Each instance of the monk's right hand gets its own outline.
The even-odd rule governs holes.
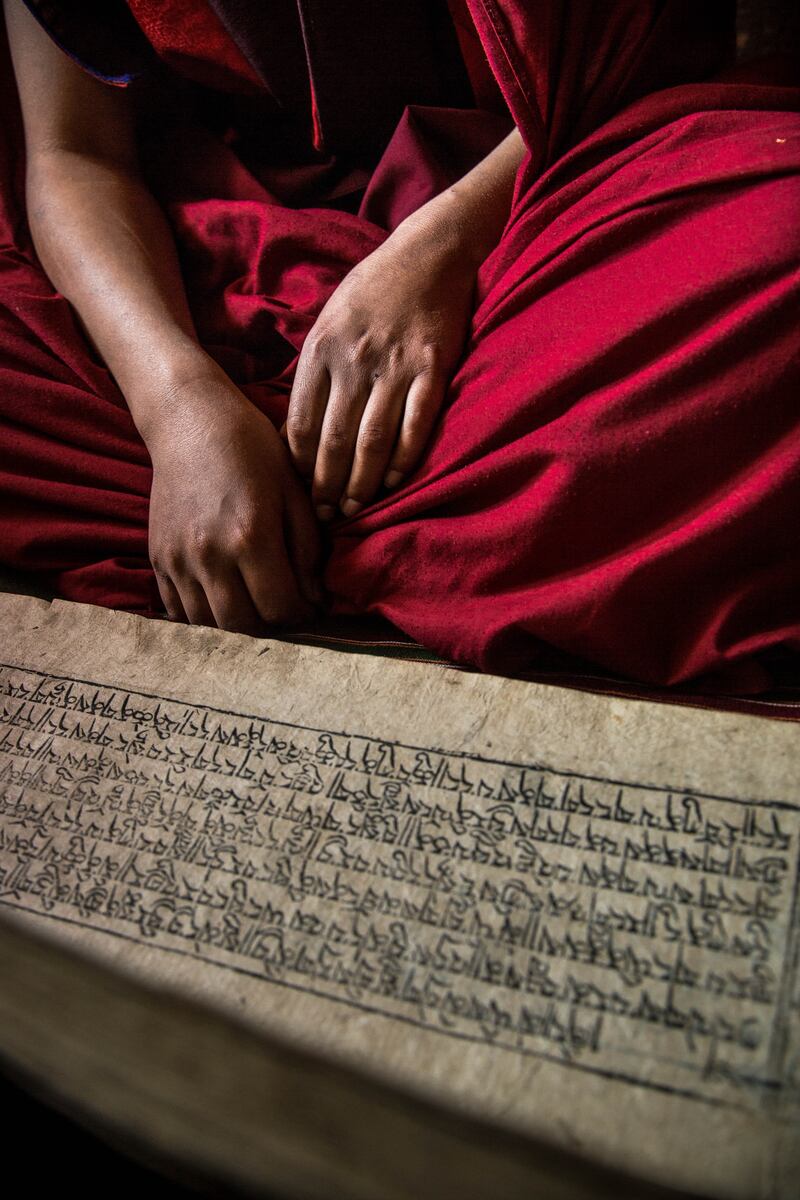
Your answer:
[[[273,426],[219,369],[213,368],[199,379],[183,383],[160,406],[160,415],[145,434],[153,465],[148,549],[164,605],[170,618],[257,635],[269,624],[291,624],[310,618],[321,593],[315,578],[320,548],[318,528],[309,500],[292,467],[285,448]]]

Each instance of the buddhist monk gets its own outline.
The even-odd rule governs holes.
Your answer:
[[[723,2],[455,0],[402,5],[312,0],[132,0],[107,3],[3,0],[21,122],[10,77],[6,80],[0,192],[0,563],[41,572],[61,596],[255,634],[324,611],[379,614],[454,661],[513,674],[565,655],[646,682],[756,689],[770,685],[773,663],[800,662],[800,334],[800,87],[791,61],[733,65],[731,6]]]

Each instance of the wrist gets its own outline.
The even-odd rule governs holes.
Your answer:
[[[452,186],[442,192],[413,213],[402,222],[398,229],[415,240],[422,239],[434,246],[438,255],[472,271],[477,271],[494,244],[492,240],[492,230],[485,229],[475,208]]]
[[[424,205],[406,220],[410,223],[417,222],[428,232],[441,239],[444,252],[460,263],[467,264],[476,271],[498,243],[509,216],[516,176],[525,153],[525,146],[516,127],[490,154],[468,173]]]
[[[188,338],[177,338],[168,348],[164,348],[133,365],[129,380],[124,377],[118,380],[137,428],[148,448],[166,428],[171,428],[180,422],[193,407],[202,403],[210,385],[220,386],[221,369],[197,343]]]

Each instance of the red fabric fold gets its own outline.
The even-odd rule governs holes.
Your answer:
[[[129,9],[156,53],[173,69],[211,87],[255,89],[263,85],[250,63],[225,30],[217,16],[204,0],[161,0],[156,4],[151,0],[127,0]]]

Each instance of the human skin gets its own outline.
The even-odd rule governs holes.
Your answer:
[[[110,87],[87,75],[53,44],[19,0],[2,0],[26,130],[28,220],[37,254],[53,285],[70,301],[124,396],[154,465],[149,520],[149,552],[166,612],[174,619],[256,634],[268,626],[308,619],[322,598],[318,578],[320,542],[312,501],[321,520],[330,519],[338,505],[349,514],[371,499],[389,472],[390,485],[409,471],[423,450],[465,340],[477,267],[498,239],[507,216],[523,143],[515,131],[463,179],[412,215],[344,279],[326,304],[302,349],[283,438],[198,344],[167,220],[138,172],[133,101],[127,90]]]
[[[333,518],[337,504],[348,517],[372,499],[381,484],[395,487],[417,462],[429,438],[449,380],[461,356],[471,313],[475,278],[478,267],[498,241],[509,212],[515,176],[525,150],[516,128],[466,176],[412,214],[373,252],[346,276],[324,307],[303,346],[291,394],[285,433],[298,471],[312,479],[312,495],[321,520]]]

